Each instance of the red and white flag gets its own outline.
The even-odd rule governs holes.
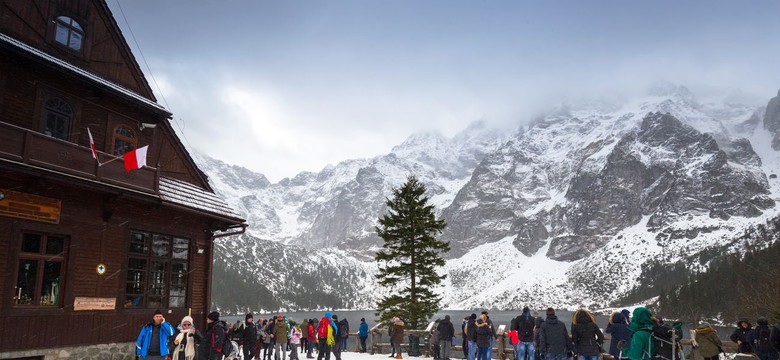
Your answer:
[[[90,146],[93,158],[94,159],[97,161],[98,160],[97,156],[96,149],[92,135],[89,129],[90,128],[86,128],[88,133]]]
[[[146,166],[146,160],[147,154],[148,146],[149,145],[124,153],[124,165],[127,172]]]

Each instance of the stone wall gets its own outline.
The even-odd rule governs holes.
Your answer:
[[[134,343],[112,343],[108,344],[88,345],[82,346],[45,349],[28,350],[5,352],[0,352],[0,359],[10,359],[19,358],[40,357],[45,360],[70,359],[109,360],[133,360],[135,357],[135,347]]]

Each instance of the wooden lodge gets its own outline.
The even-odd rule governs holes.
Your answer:
[[[0,358],[50,359],[63,358],[132,359],[140,327],[150,320],[156,308],[174,325],[191,312],[197,328],[203,329],[210,304],[213,240],[220,237],[244,232],[246,221],[213,192],[204,173],[199,170],[169,123],[172,114],[158,103],[104,0],[0,0],[0,275]],[[148,145],[147,167],[127,172],[120,156]],[[88,129],[92,136],[100,166],[93,156]]]

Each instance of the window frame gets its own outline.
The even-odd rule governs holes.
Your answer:
[[[127,310],[147,309],[158,308],[183,309],[188,307],[191,301],[191,278],[194,244],[192,236],[177,236],[153,231],[130,229],[126,251],[126,268],[121,295],[120,302],[122,309]],[[186,277],[183,282],[184,290],[180,306],[172,306],[171,301],[172,280],[176,274],[173,270],[175,264],[180,264],[184,266],[184,272]],[[150,298],[157,297],[152,294],[153,278],[154,269],[152,267],[153,262],[165,264],[162,274],[163,288],[159,304],[149,305]],[[156,236],[168,238],[166,256],[155,256],[153,240]],[[186,258],[174,258],[174,244],[177,239],[187,240],[187,253]],[[141,272],[142,278],[139,285],[140,293],[127,292],[130,285],[139,283],[139,281],[131,281],[129,277],[132,271]],[[131,268],[130,264],[133,259],[146,261],[142,269]],[[141,296],[138,306],[133,306],[129,296]],[[141,244],[144,254],[137,253],[131,251],[132,247]],[[144,236],[144,240],[140,242],[135,239],[136,234]]]
[[[73,130],[76,114],[76,108],[73,103],[63,96],[51,95],[44,99],[41,106],[40,125],[40,133],[65,141],[70,141],[72,134],[72,128]],[[47,126],[50,114],[57,116],[69,116],[67,120],[67,128],[63,130],[66,132],[63,137],[55,136],[53,133],[47,134]],[[67,106],[70,111],[70,114],[60,111],[53,107],[48,107],[50,102],[55,100],[59,101],[63,104]]]
[[[17,241],[14,251],[16,255],[14,263],[13,278],[13,291],[10,297],[11,308],[18,309],[63,309],[66,296],[66,288],[68,273],[68,264],[69,248],[71,240],[70,235],[48,231],[43,231],[24,228],[17,232]],[[19,272],[19,265],[22,260],[33,260],[38,261],[37,267],[37,271],[33,293],[34,297],[31,304],[17,304],[16,294],[18,290]],[[45,262],[54,260],[60,263],[60,269],[58,298],[56,304],[40,304],[43,283]],[[24,239],[26,234],[40,235],[39,249],[38,253],[26,252],[22,251],[24,244]],[[55,255],[46,253],[49,237],[58,237],[63,239],[62,250],[59,254]]]
[[[137,149],[138,143],[138,138],[139,134],[131,127],[124,124],[115,125],[112,132],[111,153],[116,156],[121,156],[130,151]],[[125,146],[125,151],[121,153],[117,153],[117,141],[121,141],[132,146],[132,148],[128,149]],[[128,131],[134,135],[131,137],[118,133],[118,130],[122,129],[122,128]]]
[[[75,18],[65,14],[61,14],[54,17],[53,21],[53,33],[52,38],[54,43],[73,52],[81,54],[84,52],[85,47],[86,31],[81,21],[80,21]],[[62,27],[67,31],[66,38],[67,43],[61,42],[58,38],[58,31]],[[74,33],[78,34],[80,38],[79,48],[75,48],[71,46],[71,40]],[[69,20],[69,23],[63,20],[64,19]]]

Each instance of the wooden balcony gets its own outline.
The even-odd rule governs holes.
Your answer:
[[[9,161],[57,173],[70,175],[81,179],[94,181],[114,187],[119,187],[153,195],[157,195],[158,170],[147,167],[129,172],[125,171],[122,159],[99,166],[92,157],[91,150],[85,147],[0,121],[0,161]],[[98,157],[104,162],[115,157],[98,151]]]

